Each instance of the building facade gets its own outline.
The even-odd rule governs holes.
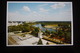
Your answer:
[[[25,22],[26,21],[8,21],[8,26],[14,26],[15,25],[16,26]]]

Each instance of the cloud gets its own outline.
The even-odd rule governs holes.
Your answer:
[[[38,9],[41,11],[39,12],[47,12],[50,11],[43,8]]]
[[[8,12],[8,21],[28,21],[41,20],[42,19],[40,14],[35,11],[34,11],[30,12],[30,13],[25,15],[20,13],[21,12]]]
[[[11,21],[17,21],[22,20],[26,17],[18,12],[8,12],[8,20]]]
[[[36,13],[38,12],[34,11],[31,13],[38,14]]]
[[[44,17],[46,16],[35,11],[33,11],[31,12],[30,13],[25,15],[20,13],[21,12],[8,12],[8,21],[36,21],[45,20]]]
[[[71,11],[69,10],[65,10],[67,11],[63,11],[58,13],[52,14],[49,16],[51,20],[58,21],[71,21],[72,15]]]
[[[27,11],[31,11],[29,7],[27,6],[23,6],[23,10]]]
[[[53,9],[62,8],[65,6],[65,3],[56,3],[56,4],[49,6],[52,7]]]
[[[68,11],[63,11],[56,13],[49,14],[35,11],[31,11],[31,12],[25,15],[19,12],[8,12],[8,20],[11,21],[71,21],[71,16],[72,18],[71,12],[73,11],[70,10],[66,10]]]

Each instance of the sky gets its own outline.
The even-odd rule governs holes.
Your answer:
[[[72,15],[72,7],[71,9],[72,5],[71,7],[72,3],[70,2],[8,2],[7,5],[7,16],[8,14],[7,18],[8,16],[8,21],[71,21]]]

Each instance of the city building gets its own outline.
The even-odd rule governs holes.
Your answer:
[[[8,21],[8,26],[11,26],[16,25],[16,26],[25,22],[26,21]]]

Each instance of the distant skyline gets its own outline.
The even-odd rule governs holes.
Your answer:
[[[71,21],[72,15],[72,2],[50,2],[52,3],[48,2],[8,2],[7,5],[8,3],[7,7],[7,11],[8,9],[7,13],[8,17],[7,15],[8,18],[8,21]]]

